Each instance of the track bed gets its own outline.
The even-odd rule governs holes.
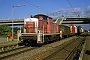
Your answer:
[[[63,39],[59,41],[50,44],[44,45],[42,47],[34,47],[34,49],[29,49],[29,48],[27,48],[28,50],[26,50],[26,47],[25,50],[21,49],[13,52],[17,52],[15,54],[11,54],[11,56],[9,56],[7,58],[5,57],[5,58],[3,58],[3,60],[42,60],[42,59],[44,60],[48,56],[51,55],[54,52],[57,51],[58,49],[62,49],[62,52],[57,52],[60,53],[60,55],[59,54],[55,54],[53,57],[57,56],[57,58],[55,58],[56,60],[59,60],[57,59],[58,57],[57,55],[59,55],[59,58],[60,58],[60,55],[61,55],[62,58],[64,58],[64,60],[66,59],[63,57],[62,56],[68,56],[71,51],[71,50],[73,50],[74,47],[72,47],[72,49],[68,50],[68,48],[71,48],[69,45],[69,44],[71,45],[71,43],[77,41],[79,43],[78,41],[81,41],[81,40],[76,40],[78,37],[75,36],[74,37],[66,38],[66,39]],[[23,50],[23,52],[19,52],[20,50]],[[75,42],[74,45],[78,45]],[[49,59],[54,59],[54,58],[49,58]],[[64,46],[65,48],[63,48]],[[67,45],[68,44],[68,45]],[[73,45],[72,45],[73,46]],[[66,46],[66,47],[65,46]],[[47,60],[47,59],[46,60]]]

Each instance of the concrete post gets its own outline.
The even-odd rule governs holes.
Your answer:
[[[6,41],[8,41],[8,37],[7,36]]]

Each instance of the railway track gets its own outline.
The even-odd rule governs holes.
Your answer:
[[[19,48],[7,51],[3,52],[0,52],[0,60],[6,59],[15,55],[19,54],[23,52],[23,53],[27,51],[29,51],[37,48],[35,47],[19,47]]]
[[[26,59],[31,60],[34,59],[34,60],[38,58],[39,60],[42,60],[44,58],[45,59],[47,57],[47,55],[49,55],[51,52],[53,52],[53,48],[55,52],[57,50],[58,47],[62,48],[62,51],[64,49],[64,51],[63,51],[65,53],[65,52],[68,52],[67,58],[70,53],[71,52],[73,51],[67,50],[68,48],[70,48],[70,47],[68,47],[69,46],[69,44],[71,45],[74,42],[74,44],[78,45],[75,43],[75,41],[77,41],[78,43],[83,40],[78,40],[78,39],[76,39],[76,37],[73,37],[73,38],[69,38],[70,40],[68,40],[68,38],[65,39],[65,40],[58,41],[59,42],[51,43],[51,44],[48,44],[41,47],[24,47],[23,45],[22,47],[9,51],[2,52],[0,53],[0,60],[22,60],[22,59],[26,60]],[[49,51],[50,50],[50,53],[49,54],[47,54],[47,51]],[[68,45],[65,42],[70,42]],[[66,46],[67,48],[64,48],[63,46]],[[48,60],[47,58],[46,60]],[[83,39],[83,38],[80,38]],[[57,53],[54,53],[57,54]],[[74,39],[72,40],[72,39]],[[58,44],[58,43],[60,43]],[[63,45],[63,44],[65,44]],[[38,56],[40,56],[38,57]],[[75,39],[76,39],[76,40]],[[79,41],[79,42],[78,41]],[[72,49],[73,50],[73,49]],[[59,53],[59,52],[58,53]],[[61,53],[60,53],[61,54]],[[67,53],[66,53],[67,54]],[[40,54],[40,55],[39,54]],[[64,56],[64,55],[63,55]],[[54,56],[53,56],[54,57]],[[56,59],[57,60],[57,59]],[[65,59],[64,59],[65,60]]]
[[[3,44],[5,43],[0,44],[0,60],[6,59],[17,54],[19,54],[23,52],[27,52],[26,51],[35,49],[37,47],[32,47],[20,46],[17,44],[20,42],[9,42],[11,43],[7,43]]]
[[[77,60],[79,57],[80,51],[82,48],[82,46],[84,43],[85,38],[80,37],[80,38],[77,39],[67,44],[62,47],[61,47],[58,49],[54,51],[54,52],[43,58],[43,60],[66,60],[64,59],[69,60],[75,60],[76,59]],[[78,56],[77,57],[77,55],[78,55]]]
[[[1,43],[0,46],[0,53],[3,52],[15,49],[20,47],[18,44],[18,42],[7,42],[5,43]]]
[[[63,39],[57,42],[54,42],[55,43],[48,44],[41,47],[32,51],[28,51],[28,52],[24,53],[21,55],[20,53],[18,56],[14,56],[14,58],[8,60],[11,60],[14,59],[15,60],[15,58],[17,58],[17,60],[42,60],[46,56],[55,51],[58,47],[62,47],[63,45],[66,45],[67,43],[74,41],[77,37],[74,36],[74,37],[70,37],[70,38]],[[18,57],[19,56],[19,57]],[[23,57],[22,56],[23,56]]]

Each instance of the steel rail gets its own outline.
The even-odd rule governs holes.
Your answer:
[[[47,60],[54,56],[56,54],[60,51],[64,49],[65,50],[64,48],[68,46],[79,39],[81,37],[78,38],[71,42],[62,47],[58,49],[54,52],[44,58],[43,59],[43,60]],[[66,50],[69,52],[71,51]]]
[[[75,59],[78,60],[79,57],[79,55],[82,49],[82,47],[84,43],[86,38],[82,39],[78,45],[77,45],[67,57],[65,60]],[[74,55],[77,55],[78,52],[78,56],[74,56]],[[80,47],[81,47],[81,48]],[[74,57],[73,57],[74,56]]]
[[[0,53],[0,60],[6,59],[12,57],[12,56],[17,55],[21,53],[27,52],[28,51],[33,50],[39,47],[22,47],[17,49],[11,50],[7,52]]]

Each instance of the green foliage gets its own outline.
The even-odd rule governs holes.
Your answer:
[[[78,28],[83,28],[80,26],[78,26]]]
[[[11,27],[6,25],[0,25],[0,36],[5,35],[7,35],[11,33]]]
[[[14,34],[17,34],[17,31],[20,30],[20,28],[16,27],[14,27]],[[21,27],[21,30],[22,34],[24,30],[24,26]]]
[[[14,34],[17,34],[17,31],[21,29],[17,27],[16,27],[14,28],[13,29]]]
[[[22,34],[24,32],[24,28],[26,27],[22,26],[21,29]]]
[[[89,32],[90,35],[90,29],[88,30]]]
[[[89,30],[90,32],[90,29]]]
[[[84,32],[89,32],[86,30],[84,30]]]

